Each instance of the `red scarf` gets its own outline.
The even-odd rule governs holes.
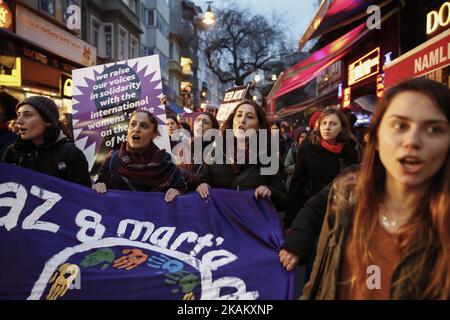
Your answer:
[[[342,143],[332,144],[323,139],[321,141],[321,146],[328,150],[329,151],[336,154],[340,154],[342,151],[344,144]]]

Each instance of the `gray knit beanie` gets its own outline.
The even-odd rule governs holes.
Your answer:
[[[48,122],[54,126],[58,126],[57,125],[59,118],[59,112],[58,108],[56,104],[53,100],[43,96],[32,96],[25,99],[16,105],[16,110],[18,110],[20,106],[28,104],[36,109],[42,117],[44,121]]]

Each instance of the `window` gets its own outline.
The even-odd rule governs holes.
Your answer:
[[[156,18],[156,25],[159,31],[167,38],[169,37],[169,24],[167,23],[159,12],[157,12]]]
[[[155,26],[155,11],[153,10],[147,10],[147,25],[150,26]]]
[[[145,20],[146,9],[143,3],[141,3],[140,18],[143,23]]]
[[[92,45],[99,49],[100,39],[100,35],[101,23],[98,19],[93,16],[91,16],[91,41],[90,41]]]
[[[124,28],[119,25],[119,34],[118,53],[118,59],[121,60],[128,59],[128,32]]]
[[[55,17],[55,0],[40,0],[40,10],[54,17]]]
[[[113,25],[110,23],[105,23],[103,26],[104,30],[105,40],[105,56],[108,58],[112,59],[113,57],[112,51],[113,45]]]
[[[130,35],[130,58],[135,58],[139,57],[139,42],[134,36]]]

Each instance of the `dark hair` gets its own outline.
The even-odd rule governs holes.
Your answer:
[[[202,113],[198,114],[196,118],[201,115],[205,115],[209,117],[209,118],[212,123],[212,128],[217,129],[219,129],[219,124],[216,118],[212,113],[208,112],[200,112]]]
[[[425,264],[431,264],[432,268],[427,286],[420,296],[413,298],[450,299],[450,249],[450,209],[448,202],[450,191],[450,147],[444,164],[432,179],[432,184],[423,198],[408,224],[402,227],[402,235],[414,235],[402,241],[403,252],[409,252],[416,251],[419,247],[424,248],[418,252],[417,263],[411,266],[407,275],[392,286],[397,286],[403,283],[414,283],[413,278],[423,273]],[[403,82],[387,91],[385,95],[376,108],[369,129],[369,136],[364,155],[357,186],[358,202],[356,207],[352,233],[356,243],[355,250],[357,261],[363,263],[367,261],[370,236],[374,231],[377,220],[378,206],[383,201],[386,170],[381,162],[378,151],[378,132],[383,118],[391,102],[398,94],[409,91],[421,93],[428,97],[440,111],[444,113],[450,123],[450,90],[446,86],[425,78],[417,78]],[[365,276],[365,269],[357,276],[362,280]],[[431,259],[428,254],[433,252],[437,255]]]
[[[130,117],[130,121],[135,114],[140,113],[144,113],[147,117],[149,120],[149,121],[153,126],[153,132],[158,136],[160,135],[158,129],[158,124],[157,120],[153,114],[147,110],[143,110],[143,109],[141,110],[137,110],[132,113]]]
[[[320,126],[323,119],[331,114],[335,114],[339,119],[341,123],[342,130],[339,134],[336,139],[336,143],[347,143],[349,140],[349,129],[348,120],[346,116],[339,110],[330,108],[321,112],[318,118],[319,121],[318,126],[312,133],[311,138],[311,142],[314,144],[320,144],[323,139],[320,132]]]
[[[13,96],[5,92],[0,92],[0,106],[4,111],[5,116],[5,120],[6,122],[16,118],[16,115],[15,108],[19,101]],[[2,123],[2,119],[0,119],[0,123]]]
[[[236,114],[240,106],[247,104],[253,106],[255,110],[258,119],[259,125],[259,129],[267,129],[266,135],[267,133],[266,141],[268,142],[267,146],[267,150],[265,150],[267,155],[271,154],[271,142],[270,144],[272,138],[270,132],[267,119],[263,110],[257,103],[252,100],[244,100],[237,105],[233,111],[228,117],[222,126],[221,129],[222,134],[225,144],[227,143],[226,141],[227,137],[226,132],[227,129],[233,129],[233,121]],[[259,134],[257,138],[258,144],[258,151],[259,149]],[[258,162],[261,160],[258,156]]]
[[[182,128],[190,132],[191,132],[191,128],[189,124],[186,122],[181,122],[180,125]]]
[[[180,122],[178,121],[177,117],[172,115],[168,115],[167,117],[166,115],[166,121],[169,119],[171,119],[175,121],[178,126],[180,126]]]
[[[233,128],[233,121],[237,111],[238,110],[240,106],[247,104],[253,106],[258,119],[259,125],[259,129],[268,129],[268,123],[266,118],[265,113],[258,103],[257,103],[252,100],[244,100],[237,105],[231,114],[230,114],[222,127],[222,133],[225,134],[225,130],[228,129]]]

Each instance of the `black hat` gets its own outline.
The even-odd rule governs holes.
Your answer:
[[[19,101],[13,96],[5,92],[0,92],[0,107],[5,109],[5,113],[6,121],[13,120],[16,116],[16,111],[15,107]]]
[[[19,107],[27,104],[35,108],[39,113],[45,121],[50,123],[53,125],[57,125],[59,118],[59,111],[57,106],[53,100],[43,96],[33,96],[26,98],[18,104],[17,103],[16,110],[20,109]]]

